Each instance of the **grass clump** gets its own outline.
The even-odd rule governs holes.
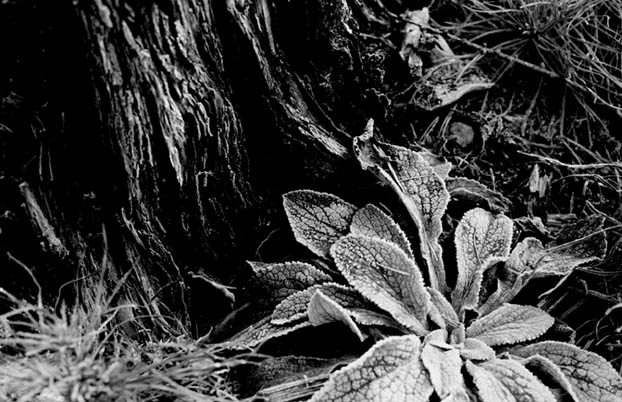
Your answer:
[[[73,402],[102,401],[136,402],[149,401],[235,401],[225,378],[229,369],[243,363],[243,359],[223,358],[218,345],[204,345],[183,335],[166,341],[152,338],[147,330],[140,330],[141,342],[128,337],[123,329],[127,323],[118,319],[129,306],[113,307],[102,297],[90,308],[62,306],[56,310],[43,306],[40,299],[35,303],[18,300],[0,287],[0,294],[12,307],[7,313],[0,315],[1,330],[0,335],[0,401],[40,402],[68,401]]]
[[[454,38],[470,44],[484,54],[500,57],[507,62],[507,67],[516,64],[533,66],[535,70],[563,80],[571,90],[578,102],[594,116],[593,104],[604,105],[622,116],[622,0],[506,0],[494,1],[468,0],[461,5],[464,16],[462,21],[447,23],[442,27]]]

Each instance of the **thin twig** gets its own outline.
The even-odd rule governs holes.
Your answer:
[[[618,162],[601,163],[579,164],[570,164],[562,162],[554,158],[539,155],[521,151],[517,151],[521,154],[540,160],[541,162],[568,168],[571,169],[590,169],[613,168],[622,169],[622,163]]]

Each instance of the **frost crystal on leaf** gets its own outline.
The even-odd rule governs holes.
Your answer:
[[[566,343],[553,341],[545,341],[513,350],[511,353],[520,357],[541,356],[547,359],[560,368],[562,372],[572,386],[573,392],[581,402],[618,402],[622,400],[622,379],[610,363],[600,356],[577,347]]]
[[[268,291],[271,300],[278,302],[295,293],[317,284],[331,281],[331,277],[309,264],[301,262],[290,262],[270,264],[248,261],[256,275],[261,286]]]
[[[359,235],[363,235],[371,237],[377,237],[395,243],[411,258],[413,257],[409,241],[405,234],[398,225],[394,222],[392,218],[383,212],[376,206],[369,204],[356,212],[352,220],[350,229],[352,234]]]
[[[530,306],[526,306],[506,304],[488,315],[480,318],[467,328],[466,334],[468,337],[477,339],[491,346],[507,344],[513,344],[534,339],[542,335],[554,324],[554,320],[549,314],[538,308]]]
[[[332,244],[342,236],[348,233],[351,220],[358,208],[331,194],[318,192],[310,190],[298,190],[287,193],[283,196],[284,208],[296,240],[307,247],[318,256],[327,257]]]
[[[494,263],[505,260],[509,254],[511,243],[513,227],[512,221],[504,215],[495,216],[479,207],[467,212],[461,220],[455,232],[455,241],[458,272],[458,277],[456,287],[452,293],[452,302],[455,309],[460,312],[467,308],[473,308],[477,307],[480,288],[484,271]]]
[[[390,337],[379,342],[357,360],[344,368],[332,374],[323,388],[314,395],[310,402],[396,402],[427,401],[433,392],[433,388],[428,378],[426,371],[421,362],[419,349],[421,345],[417,336],[410,336]]]
[[[332,247],[331,252],[338,268],[350,284],[354,287],[365,297],[387,312],[400,323],[421,336],[427,332],[424,325],[429,309],[430,302],[428,293],[425,289],[420,271],[413,261],[396,245],[385,240],[363,236],[349,235],[342,238]]]

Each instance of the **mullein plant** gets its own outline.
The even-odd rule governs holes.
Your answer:
[[[334,373],[310,401],[317,402],[340,401],[474,401],[493,402],[520,401],[551,402],[556,401],[597,402],[622,400],[622,379],[606,359],[568,343],[546,339],[556,325],[553,317],[538,307],[512,304],[512,300],[530,279],[546,276],[565,276],[581,265],[602,258],[606,249],[602,218],[592,217],[561,233],[556,243],[544,245],[537,239],[528,237],[512,247],[513,221],[502,213],[494,214],[480,207],[467,211],[457,225],[454,235],[457,275],[456,285],[452,289],[447,286],[442,248],[439,241],[443,230],[441,221],[451,197],[487,201],[489,209],[504,210],[508,201],[476,182],[466,179],[449,177],[451,166],[427,153],[378,142],[373,137],[373,125],[370,121],[364,134],[354,139],[354,151],[363,168],[372,172],[392,188],[402,202],[417,227],[419,247],[414,250],[407,236],[390,215],[372,204],[359,208],[333,195],[309,190],[299,190],[284,194],[284,207],[296,240],[335,268],[334,272],[321,265],[315,266],[305,262],[266,263],[250,262],[258,280],[278,304],[272,314],[230,339],[227,347],[239,349],[256,346],[265,341],[307,327],[341,321],[362,341],[372,336],[376,343],[364,355]],[[481,283],[493,265],[498,273],[496,290],[486,292]],[[421,269],[427,271],[427,284]]]

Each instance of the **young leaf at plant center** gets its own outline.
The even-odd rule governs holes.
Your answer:
[[[225,349],[239,350],[252,348],[271,339],[286,335],[299,329],[311,326],[310,322],[304,321],[287,325],[277,325],[270,323],[272,317],[268,316],[256,323],[244,329],[225,342],[221,344]]]
[[[278,325],[286,325],[307,318],[308,306],[312,297],[318,290],[323,292],[323,294],[329,297],[346,309],[355,308],[363,308],[372,307],[369,302],[362,297],[355,289],[335,283],[326,283],[319,285],[315,285],[309,288],[291,295],[277,305],[272,314],[272,323]]]
[[[421,362],[420,355],[421,344],[417,336],[408,335],[387,338],[377,343],[361,357],[344,368],[332,374],[326,384],[312,398],[309,402],[351,402],[355,401],[378,402],[394,402],[427,401],[433,392],[433,388],[428,378],[427,373]]]
[[[434,320],[436,324],[443,328],[455,328],[461,323],[455,311],[447,299],[437,290],[427,286],[427,290],[431,298],[431,307],[430,318]],[[438,312],[440,320],[433,317],[433,313]]]
[[[466,360],[471,360],[484,361],[492,359],[495,357],[495,351],[491,347],[487,345],[483,342],[477,339],[471,338],[465,338],[463,347],[459,349],[461,357]]]
[[[310,321],[312,325],[317,326],[328,323],[335,322],[342,322],[358,337],[360,341],[364,341],[365,337],[354,321],[350,316],[349,312],[334,301],[325,295],[320,290],[316,290],[309,303],[307,313]]]
[[[318,192],[310,190],[296,190],[283,195],[283,205],[296,240],[307,247],[318,256],[327,257],[332,244],[342,236],[348,233],[351,220],[358,208],[331,194]]]
[[[456,311],[460,313],[468,308],[474,309],[478,304],[478,298],[484,271],[493,264],[504,260],[509,255],[513,230],[513,222],[503,214],[495,216],[479,207],[465,213],[455,232],[455,241],[458,272],[457,284],[452,294],[452,303]]]
[[[501,194],[488,188],[477,181],[461,177],[453,177],[447,179],[445,182],[447,189],[452,199],[460,199],[480,204],[484,204],[488,206],[488,208],[496,212],[501,213],[509,211],[512,205],[511,201]]]
[[[462,361],[459,351],[456,349],[444,350],[430,344],[422,346],[421,358],[424,366],[428,372],[430,380],[438,397],[442,400],[465,401],[469,400],[465,384],[461,373]]]
[[[385,240],[358,235],[348,235],[336,242],[331,249],[331,253],[339,270],[350,284],[355,288],[365,297],[387,312],[400,323],[420,335],[426,334],[425,324],[430,306],[430,298],[424,286],[420,271],[413,261],[396,245]]]
[[[415,152],[405,148],[386,144],[378,144],[373,141],[373,126],[369,130],[369,123],[364,134],[354,139],[354,151],[363,169],[369,169],[392,188],[405,206],[418,229],[422,256],[427,263],[431,286],[443,292],[446,290],[445,273],[442,257],[442,250],[438,240],[443,230],[441,220],[449,201],[449,194],[445,187],[444,181],[439,177],[421,154]]]
[[[502,386],[509,390],[510,394],[514,397],[516,401],[535,402],[557,402],[552,392],[534,375],[522,365],[518,362],[514,360],[498,359],[493,359],[480,364],[479,362],[478,366],[494,376]]]
[[[545,333],[554,323],[554,319],[544,311],[535,307],[510,304],[505,304],[488,315],[481,317],[474,322],[467,328],[466,333],[467,337],[477,339],[490,346],[509,344],[513,344],[535,339]]]
[[[413,258],[410,243],[406,235],[392,218],[383,212],[376,206],[369,204],[356,212],[352,220],[350,228],[351,233],[357,235],[362,235],[372,237],[377,237],[395,243],[407,254],[409,258]]]
[[[329,276],[313,266],[307,263],[301,262],[290,262],[270,264],[248,261],[256,275],[260,284],[269,294],[271,300],[277,303],[281,301],[290,295],[314,285],[331,281]]]
[[[580,402],[619,402],[622,398],[622,379],[610,363],[598,355],[567,343],[551,341],[546,341],[511,350],[512,354],[520,357],[541,356],[549,360],[559,367],[572,386]]]

